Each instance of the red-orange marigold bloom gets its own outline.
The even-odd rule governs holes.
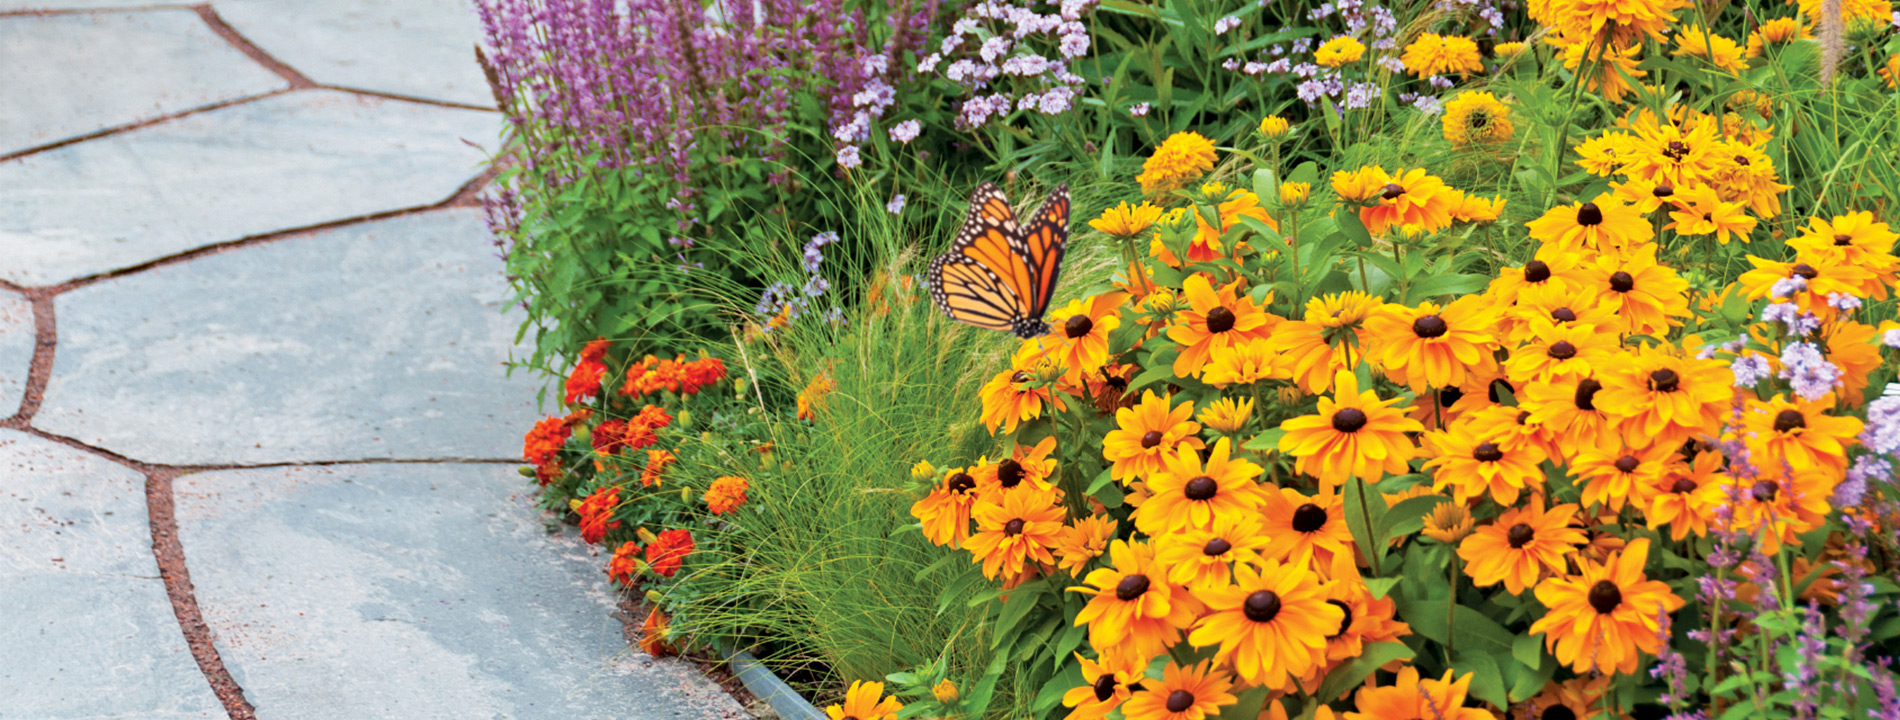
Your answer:
[[[713,515],[723,515],[736,509],[746,503],[749,484],[746,479],[734,476],[723,476],[715,480],[703,497]]]
[[[577,405],[598,396],[607,368],[603,359],[612,342],[603,338],[587,343],[583,349],[577,363],[565,381],[564,390],[564,399],[567,405]]]
[[[619,528],[622,522],[614,518],[614,512],[619,504],[619,488],[610,486],[597,489],[574,508],[580,519],[580,527],[583,540],[589,544],[597,543],[604,539],[608,531]]]
[[[669,578],[674,577],[681,568],[685,559],[695,550],[695,545],[689,531],[682,529],[662,531],[646,549],[646,561],[656,574]]]
[[[639,644],[642,651],[653,657],[663,657],[675,654],[676,650],[669,640],[669,618],[657,608],[654,608],[643,622]]]
[[[654,487],[662,485],[662,475],[666,468],[677,461],[677,456],[667,450],[647,450],[647,463],[643,470],[640,478],[643,487]]]
[[[628,541],[621,544],[614,552],[605,571],[609,576],[611,580],[623,586],[632,586],[633,578],[638,571],[640,549],[634,541]]]

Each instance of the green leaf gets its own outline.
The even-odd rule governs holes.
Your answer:
[[[1400,577],[1387,577],[1385,578],[1369,578],[1364,581],[1373,598],[1378,599],[1386,597],[1394,586],[1404,579]]]
[[[1382,519],[1385,508],[1383,498],[1367,497],[1372,494],[1358,477],[1353,477],[1344,486],[1345,516],[1349,529],[1360,548],[1365,549],[1372,560],[1375,570],[1379,568],[1379,561],[1384,555],[1382,546],[1374,542],[1374,530]]]
[[[1459,651],[1509,656],[1512,651],[1516,636],[1485,614],[1468,606],[1457,605],[1452,612],[1457,613],[1451,621],[1456,630],[1456,642],[1452,643]],[[1414,632],[1444,645],[1450,642],[1454,629],[1447,624],[1447,600],[1423,600],[1403,604],[1399,609],[1405,621],[1410,624]]]
[[[1016,627],[1036,608],[1044,594],[1039,583],[1031,583],[1017,588],[1011,592],[999,613],[997,625],[993,635],[992,650],[1015,636]]]
[[[1222,709],[1216,720],[1256,720],[1268,699],[1270,689],[1263,687],[1255,687],[1236,693],[1237,702]]]
[[[1286,432],[1281,428],[1275,427],[1266,430],[1242,445],[1242,449],[1258,451],[1272,451],[1277,450],[1278,443]]]
[[[1038,713],[1046,711],[1056,706],[1067,691],[1085,684],[1080,665],[1072,660],[1045,683],[1032,702],[1032,709]]]
[[[1363,684],[1364,680],[1380,667],[1391,661],[1411,659],[1415,652],[1408,646],[1399,642],[1379,642],[1365,645],[1361,654],[1329,672],[1315,697],[1325,703],[1338,699],[1351,689]]]
[[[1424,526],[1424,518],[1439,505],[1451,501],[1448,497],[1432,495],[1406,499],[1386,510],[1376,529],[1376,536],[1379,542],[1374,546],[1383,548],[1393,539],[1420,531]]]
[[[1526,634],[1517,636],[1513,641],[1511,652],[1513,658],[1527,667],[1538,668],[1543,659],[1543,644],[1537,636]]]
[[[1498,707],[1508,707],[1510,703],[1503,684],[1502,673],[1494,657],[1488,653],[1459,651],[1452,664],[1454,672],[1454,680],[1468,672],[1473,676],[1469,687],[1470,695]]]

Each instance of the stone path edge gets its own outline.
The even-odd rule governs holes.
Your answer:
[[[30,425],[43,400],[57,348],[57,321],[53,300],[63,293],[106,280],[222,252],[314,234],[326,230],[455,207],[479,206],[479,193],[500,173],[498,163],[493,163],[441,202],[287,229],[209,245],[134,265],[46,286],[22,286],[0,279],[0,287],[23,295],[31,305],[35,327],[35,341],[26,386],[20,407],[0,419],[0,428],[15,430],[114,462],[143,475],[153,555],[181,631],[199,669],[231,720],[256,720],[255,710],[223,662],[199,607],[177,527],[174,506],[173,481],[180,476],[207,471],[273,467],[354,464],[519,464],[516,459],[450,458],[380,460],[314,461],[221,466],[173,466],[148,464],[71,438],[42,431]],[[265,52],[222,20],[208,2],[186,6],[148,6],[59,10],[24,10],[0,12],[0,19],[11,17],[190,10],[227,43],[290,84],[286,89],[228,100],[108,128],[0,156],[0,163],[205,112],[310,89],[326,89],[420,104],[494,112],[494,108],[319,84]]]

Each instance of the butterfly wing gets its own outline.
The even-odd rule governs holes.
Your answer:
[[[1012,243],[1019,241],[1020,227],[1005,195],[995,184],[985,182],[973,192],[963,223],[949,251],[933,260],[928,272],[934,299],[941,310],[954,319],[989,329],[1010,330],[1012,323],[1023,315],[1023,298],[1029,297],[1019,289],[1028,287],[1029,273],[1012,267]]]
[[[1047,198],[1020,235],[1020,246],[1015,249],[1031,272],[1031,282],[1024,296],[1028,319],[1037,321],[1046,311],[1058,282],[1069,233],[1070,199],[1067,186],[1062,184]]]
[[[987,329],[1010,332],[1021,312],[1020,303],[1001,283],[999,278],[976,262],[956,254],[946,254],[933,259],[928,270],[934,300],[947,315],[956,320]]]

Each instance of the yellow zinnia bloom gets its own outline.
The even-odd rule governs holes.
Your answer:
[[[1468,38],[1460,36],[1444,36],[1432,33],[1423,33],[1403,50],[1401,58],[1407,71],[1419,78],[1456,73],[1462,76],[1482,72],[1482,57],[1475,42]]]
[[[1315,63],[1326,67],[1335,68],[1358,61],[1363,56],[1366,49],[1364,44],[1349,35],[1340,35],[1326,41],[1315,50]]]
[[[1144,164],[1143,171],[1137,178],[1145,193],[1152,195],[1180,188],[1212,170],[1217,160],[1214,144],[1211,140],[1195,132],[1181,132],[1168,137]]]
[[[1138,235],[1153,226],[1165,210],[1148,202],[1133,206],[1124,201],[1115,207],[1105,209],[1101,216],[1089,222],[1090,227],[1112,236],[1124,238]]]
[[[1441,123],[1444,137],[1456,147],[1499,143],[1509,140],[1513,134],[1513,128],[1510,118],[1510,109],[1489,92],[1465,91],[1444,105]]]

